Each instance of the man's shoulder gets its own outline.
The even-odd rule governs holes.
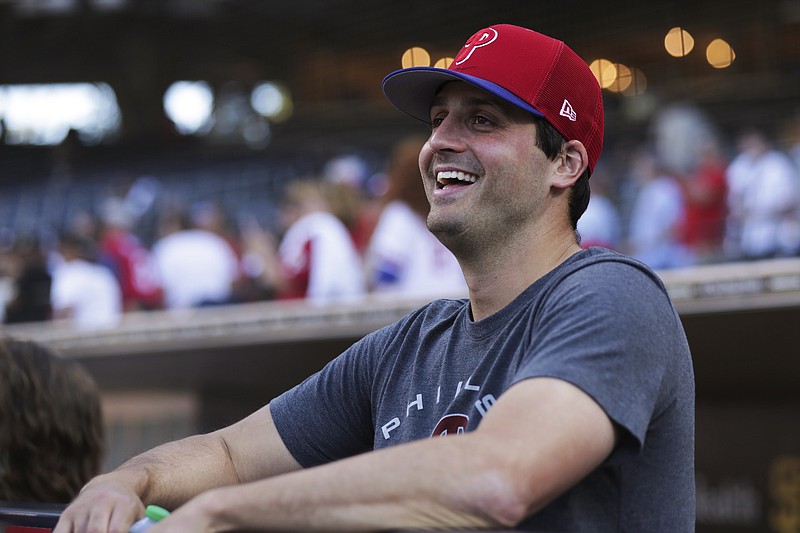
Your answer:
[[[406,318],[420,317],[431,318],[448,317],[457,314],[467,307],[470,301],[466,298],[437,298],[419,307],[409,314]]]
[[[592,246],[577,253],[560,265],[559,269],[566,273],[573,272],[600,265],[606,266],[611,269],[619,269],[623,271],[632,270],[642,272],[657,279],[658,277],[653,269],[639,260],[619,252],[606,248],[598,246]]]
[[[650,267],[637,259],[615,251],[600,247],[593,246],[579,252],[563,263],[551,273],[553,279],[557,284],[568,280],[588,286],[606,287],[611,288],[618,287],[649,286],[663,293],[667,293],[666,288],[657,273]]]

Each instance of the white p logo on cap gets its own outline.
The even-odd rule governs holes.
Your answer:
[[[486,46],[490,44],[496,40],[498,36],[498,32],[493,28],[488,28],[484,31],[483,31],[475,42],[469,42],[465,44],[464,48],[470,48],[466,56],[455,62],[456,65],[460,65],[471,57],[472,53],[478,48]]]

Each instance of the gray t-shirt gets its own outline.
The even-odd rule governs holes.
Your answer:
[[[504,391],[521,380],[543,376],[560,378],[577,386],[593,398],[621,430],[620,444],[600,467],[558,499],[519,525],[518,529],[554,532],[579,531],[681,532],[694,531],[695,511],[694,459],[694,378],[690,353],[681,323],[658,276],[640,262],[601,248],[591,248],[578,253],[534,283],[505,308],[482,321],[472,321],[467,300],[436,300],[393,324],[364,337],[319,372],[271,402],[271,412],[284,443],[303,467],[310,467],[368,451],[418,439],[473,430]]]

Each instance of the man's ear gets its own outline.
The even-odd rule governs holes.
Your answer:
[[[556,161],[557,164],[553,178],[552,186],[559,189],[566,189],[572,186],[583,173],[588,165],[588,154],[584,145],[579,140],[572,140],[565,143]]]

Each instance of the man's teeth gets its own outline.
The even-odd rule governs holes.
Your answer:
[[[471,183],[477,182],[477,176],[459,171],[444,171],[437,174],[437,181],[442,184],[446,183],[450,180],[456,180]]]

